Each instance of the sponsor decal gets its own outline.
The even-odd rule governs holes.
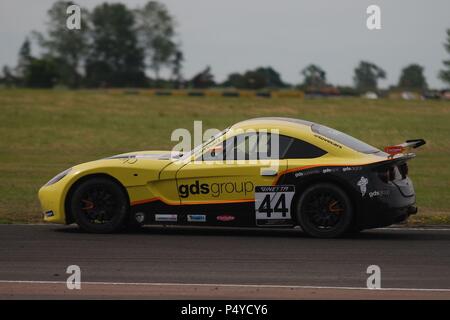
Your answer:
[[[187,217],[187,221],[190,222],[206,222],[206,215],[198,214],[188,214]]]
[[[178,219],[176,214],[155,214],[155,221],[164,222],[177,222]]]
[[[145,219],[145,216],[143,212],[138,212],[135,214],[135,218],[136,222],[141,223],[143,223]]]
[[[178,188],[178,193],[181,198],[186,198],[190,196],[190,195],[209,194],[215,197],[219,197],[225,193],[229,194],[234,193],[242,193],[244,196],[254,191],[254,186],[251,181],[237,182],[232,182],[214,183],[210,184],[206,183],[202,183],[198,180],[196,180],[195,183],[189,184],[181,184]]]
[[[360,171],[362,170],[362,166],[354,166],[356,167],[350,166],[346,166],[348,167],[338,168],[326,168],[319,170],[317,169],[313,170],[299,171],[294,174],[295,178],[297,178],[313,174],[317,174],[321,173],[325,174],[328,173],[332,173],[342,171],[343,173],[350,172]]]
[[[231,215],[220,215],[216,217],[217,220],[223,222],[228,222],[233,221],[235,220],[235,216]]]
[[[302,171],[296,172],[294,176],[296,177],[296,178],[305,176],[313,174],[317,174],[320,173],[320,170],[309,170],[307,171]]]
[[[363,176],[362,175],[360,179],[357,183],[357,186],[359,186],[362,197],[364,197],[367,191],[367,189],[368,179]]]
[[[210,188],[208,184],[204,183],[200,184],[199,180],[196,180],[195,183],[189,185],[185,184],[180,185],[178,188],[178,192],[181,198],[186,198],[190,196],[188,195],[208,194],[210,192]]]
[[[314,136],[332,145],[341,149],[342,149],[342,146],[322,136],[318,135],[315,134]]]
[[[47,211],[43,214],[47,217],[51,217],[54,216],[54,212],[51,210]]]
[[[384,148],[384,151],[390,155],[395,155],[403,152],[407,149],[404,147],[399,145],[397,146],[389,146]]]
[[[389,190],[379,190],[381,191],[376,190],[374,191],[369,192],[369,197],[371,198],[381,196],[385,196],[390,194]]]
[[[327,174],[325,173],[330,173],[339,171],[339,168],[326,168],[322,170],[322,173]]]
[[[356,166],[358,167],[346,167],[342,168],[342,172],[357,171],[363,170],[362,169],[362,167],[360,166]]]

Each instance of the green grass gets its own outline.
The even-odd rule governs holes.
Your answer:
[[[38,222],[41,218],[37,195],[38,188],[57,173],[75,164],[123,152],[138,150],[170,148],[175,144],[169,140],[172,130],[179,128],[193,129],[193,120],[203,120],[204,129],[213,127],[221,129],[233,123],[247,118],[263,116],[287,116],[315,121],[341,130],[378,147],[398,143],[410,138],[425,138],[428,144],[417,151],[418,157],[410,162],[410,174],[414,181],[421,213],[413,221],[429,221],[428,215],[433,214],[445,218],[432,221],[447,221],[450,209],[450,103],[443,101],[411,101],[389,100],[335,99],[302,100],[297,98],[277,98],[271,99],[255,98],[189,97],[153,97],[145,94],[131,95],[101,91],[29,90],[0,90],[0,177],[0,223],[17,222]]]

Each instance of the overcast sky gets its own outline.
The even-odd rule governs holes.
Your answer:
[[[283,80],[293,83],[301,82],[300,70],[309,63],[316,63],[324,68],[329,82],[342,85],[351,85],[354,68],[361,59],[372,61],[387,71],[387,80],[381,82],[381,86],[385,87],[398,81],[401,68],[410,63],[418,63],[424,67],[428,82],[431,86],[440,88],[445,85],[436,77],[444,59],[450,59],[443,46],[446,37],[445,30],[450,27],[450,0],[328,0],[173,0],[163,0],[178,22],[178,34],[186,60],[182,71],[187,78],[210,64],[217,81],[222,81],[230,72],[243,71],[260,66],[272,66],[282,74]],[[54,1],[50,0],[0,0],[0,65],[15,65],[19,48],[26,35],[33,30],[43,31],[45,27],[46,12]],[[366,27],[366,9],[371,3],[381,6],[382,30],[369,31]],[[90,9],[105,0],[79,0],[74,2]],[[131,9],[147,1],[132,0],[126,2]]]

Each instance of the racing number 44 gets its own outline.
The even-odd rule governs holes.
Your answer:
[[[256,186],[255,191],[255,201],[256,221],[257,225],[292,225],[293,222],[291,218],[291,204],[295,191],[295,187],[290,185],[285,186]]]
[[[278,198],[278,199],[273,209],[271,206],[271,196],[270,194],[266,194],[263,200],[258,209],[259,213],[264,213],[264,211],[267,215],[267,219],[271,217],[272,213],[281,213],[283,218],[286,218],[287,214],[289,211],[286,206],[286,196],[283,192]]]

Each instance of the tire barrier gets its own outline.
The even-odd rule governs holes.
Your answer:
[[[128,89],[124,90],[116,89],[112,89],[108,92],[115,94],[138,95],[161,96],[159,97],[168,96],[202,97],[222,97],[237,98],[241,97],[252,98],[304,98],[304,92],[297,90],[264,91],[240,90],[164,90],[158,89],[154,90],[134,89]]]

